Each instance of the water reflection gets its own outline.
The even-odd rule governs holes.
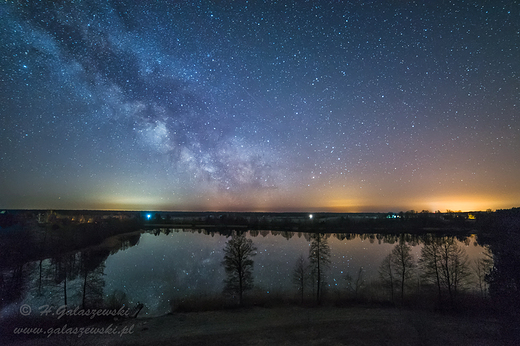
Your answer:
[[[12,283],[13,292],[21,292],[22,286],[27,289],[23,302],[35,307],[46,304],[84,306],[99,304],[101,300],[106,300],[116,292],[123,292],[131,307],[139,302],[144,303],[143,315],[153,316],[168,313],[171,308],[171,303],[189,296],[220,294],[223,288],[224,270],[221,264],[224,255],[222,250],[232,231],[210,232],[203,230],[157,229],[120,238],[109,246],[56,256],[52,258],[26,264],[2,276]],[[330,233],[324,235],[330,247],[330,267],[326,274],[327,289],[331,292],[340,292],[353,286],[352,278],[358,278],[361,271],[364,282],[378,279],[378,269],[383,260],[392,250],[400,235]],[[297,295],[292,279],[294,266],[300,256],[307,258],[312,234],[299,232],[254,230],[246,232],[246,237],[252,239],[257,249],[253,272],[255,288],[271,295],[286,293]],[[456,240],[467,252],[471,261],[483,256],[484,248],[476,243],[475,236]],[[412,255],[417,262],[423,243],[432,239],[433,235],[402,235],[407,243],[412,246]],[[11,305],[11,311],[15,311],[17,306]]]
[[[228,236],[215,232],[209,233],[198,230],[157,230],[142,234],[138,245],[109,257],[105,262],[106,285],[105,290],[106,294],[115,290],[122,290],[135,302],[144,302],[147,309],[142,311],[153,315],[169,312],[172,300],[178,300],[191,295],[204,295],[218,294],[222,291],[225,274],[222,266],[223,250]],[[308,256],[312,234],[274,231],[248,231],[246,236],[252,239],[257,249],[257,254],[254,259],[254,279],[256,288],[270,294],[295,291],[291,277],[295,263],[300,255]],[[398,240],[398,235],[361,234],[325,234],[331,250],[331,264],[326,279],[329,290],[346,290],[352,284],[347,278],[357,277],[361,267],[365,281],[378,279],[378,269],[385,256],[389,254]],[[476,244],[476,240],[473,235],[458,242],[464,247],[471,259],[480,258],[484,248]],[[418,236],[406,235],[405,239],[412,247],[412,254],[417,262],[420,255],[421,244],[432,236],[428,235]]]

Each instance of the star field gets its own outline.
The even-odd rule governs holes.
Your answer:
[[[520,115],[520,5],[507,0],[476,4],[459,1],[433,2],[242,1],[224,2],[144,2],[99,0],[63,2],[39,1],[7,1],[0,5],[0,49],[1,55],[0,124],[0,208],[215,210],[281,211],[286,210],[333,211],[446,210],[473,210],[509,208],[520,204]]]

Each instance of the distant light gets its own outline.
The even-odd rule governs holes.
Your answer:
[[[309,218],[312,219],[313,218],[313,214],[309,214]]]
[[[148,220],[150,219],[152,215],[151,214],[147,214],[146,216]]]

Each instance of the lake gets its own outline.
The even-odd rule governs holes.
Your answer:
[[[145,304],[140,316],[156,316],[171,312],[171,302],[192,296],[206,296],[217,295],[222,292],[225,272],[221,263],[224,256],[223,250],[230,235],[205,230],[177,229],[157,229],[140,233],[113,246],[111,250],[94,253],[83,251],[56,258],[29,263],[23,269],[27,276],[23,301],[6,307],[1,315],[15,313],[21,304],[28,304],[34,308],[47,304],[58,306],[64,304],[66,295],[67,305],[78,306],[86,299],[95,301],[106,300],[115,292],[125,294],[131,307],[140,302]],[[257,250],[253,273],[255,289],[269,295],[285,294],[296,295],[296,291],[292,283],[292,273],[299,255],[308,256],[311,241],[309,233],[255,230],[246,232],[246,237],[251,239]],[[327,287],[330,292],[340,292],[348,288],[347,274],[356,279],[361,267],[365,283],[378,278],[378,269],[385,256],[390,253],[398,240],[398,235],[329,233],[326,237],[331,253],[331,264],[326,276]],[[483,257],[484,248],[478,244],[475,235],[456,241],[466,250],[471,264],[476,259]],[[423,240],[431,235],[414,236],[406,234],[405,238],[412,247],[412,253],[416,263],[419,258]]]

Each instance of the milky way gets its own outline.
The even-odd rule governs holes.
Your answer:
[[[1,79],[0,208],[215,210],[295,210],[364,211],[508,208],[520,204],[520,112],[520,5],[510,1],[475,4],[463,2],[328,2],[242,1],[224,2],[52,1],[8,1],[0,4]]]

